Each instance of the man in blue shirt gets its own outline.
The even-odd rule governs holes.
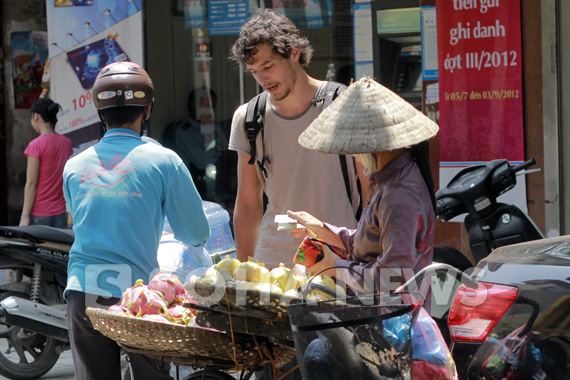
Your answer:
[[[144,121],[149,118],[154,98],[152,80],[143,68],[131,62],[117,62],[104,67],[96,78],[93,88],[93,98],[100,117],[108,130],[100,142],[67,162],[64,171],[64,192],[73,220],[76,239],[71,249],[68,267],[68,283],[64,294],[68,301],[69,331],[76,379],[103,379],[120,378],[120,350],[116,342],[95,331],[85,313],[85,307],[106,307],[118,303],[123,292],[140,278],[147,284],[151,275],[158,271],[157,251],[166,214],[176,239],[190,245],[202,245],[210,235],[208,220],[204,212],[201,199],[185,165],[173,151],[141,140],[141,129]],[[146,356],[132,354],[131,366],[135,379],[172,379],[168,374],[169,366],[157,367],[157,361]]]

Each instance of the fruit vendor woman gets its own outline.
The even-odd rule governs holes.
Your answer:
[[[436,206],[432,175],[429,166],[428,139],[436,135],[439,126],[393,92],[369,78],[365,77],[351,85],[326,109],[312,123],[299,137],[299,142],[303,147],[325,153],[338,154],[351,154],[360,159],[370,176],[369,198],[356,230],[336,226],[326,223],[303,211],[295,212],[289,210],[288,215],[315,233],[318,238],[347,251],[347,259],[341,259],[325,247],[325,258],[308,268],[315,273],[335,265],[352,268],[364,276],[367,282],[361,286],[387,292],[394,289],[410,277],[432,262],[435,231],[435,215]],[[342,278],[350,285],[354,278],[359,277],[350,271],[342,270],[329,270],[326,274]],[[303,237],[307,231],[301,228],[293,231],[294,236]]]

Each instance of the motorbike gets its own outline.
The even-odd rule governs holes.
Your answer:
[[[528,215],[515,204],[509,204],[498,201],[498,197],[514,188],[517,182],[517,176],[529,173],[526,169],[537,163],[533,158],[513,167],[506,159],[497,159],[484,164],[470,166],[461,170],[443,187],[436,192],[436,198],[438,210],[437,216],[446,222],[465,213],[464,226],[468,234],[471,253],[476,265],[498,247],[534,240],[543,239],[544,235]],[[441,275],[432,277],[432,289],[437,290],[446,289],[445,295],[436,302],[433,296],[431,315],[437,322],[448,343],[450,343],[450,337],[447,325],[447,318],[453,299],[453,295],[459,284],[454,278]],[[461,251],[451,247],[435,247],[433,262],[449,264],[462,271],[468,271],[475,266]],[[438,284],[439,288],[435,289],[433,284]]]
[[[69,251],[74,240],[73,231],[37,225],[22,227],[0,227],[0,374],[7,378],[16,380],[37,378],[45,374],[54,366],[62,352],[70,348],[67,327],[66,307],[63,295],[67,279],[67,266]]]
[[[23,227],[11,226],[0,226],[0,375],[13,380],[36,379],[48,372],[55,364],[63,351],[70,349],[66,308],[66,304],[63,294],[67,281],[67,268],[70,250],[76,236],[71,229],[62,229],[39,225]],[[215,203],[203,201],[203,206],[211,227],[212,235],[202,248],[188,246],[164,235],[158,253],[158,259],[161,270],[171,271],[183,278],[185,273],[198,266],[208,266],[226,256],[235,257],[235,247],[229,226],[228,212]],[[126,379],[131,377],[128,368],[122,376]],[[172,232],[166,220],[164,232]]]
[[[469,243],[472,255],[476,264],[487,256],[498,247],[545,238],[543,234],[530,217],[515,204],[507,204],[496,201],[498,197],[510,190],[517,184],[516,176],[528,173],[524,170],[537,163],[533,158],[514,167],[505,159],[497,159],[484,164],[471,166],[463,169],[453,177],[447,185],[436,192],[436,197],[439,217],[446,222],[458,216],[466,213],[464,224],[469,237]],[[459,251],[446,247],[435,252],[434,261],[443,262],[454,265],[450,261],[462,261],[456,266],[463,270],[471,266],[471,263],[453,256],[462,255]]]

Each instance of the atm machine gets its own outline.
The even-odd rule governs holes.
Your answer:
[[[420,0],[371,0],[373,47],[373,66],[375,79],[380,83],[395,92],[421,111],[422,104],[421,30]]]

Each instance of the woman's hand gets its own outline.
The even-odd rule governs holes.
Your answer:
[[[19,226],[28,226],[30,223],[30,217],[28,216],[22,216],[20,221]]]
[[[300,224],[301,224],[306,228],[295,228],[290,231],[292,235],[297,238],[302,238],[306,235],[313,237],[319,237],[319,232],[323,232],[324,229],[326,229],[323,222],[306,212],[302,211],[299,212],[287,211],[287,215],[292,218],[296,220]]]
[[[294,219],[306,228],[297,228],[291,230],[292,235],[297,238],[303,238],[307,235],[328,243],[333,246],[345,249],[342,240],[333,231],[320,220],[308,213],[303,211],[299,212],[294,212],[290,210],[286,212],[289,217]]]
[[[306,269],[314,274],[313,275],[318,273],[322,270],[329,268],[335,265],[337,260],[339,259],[339,256],[333,252],[330,248],[324,245],[322,247],[324,255],[323,259],[317,262],[313,265]],[[334,277],[337,269],[333,269],[327,270],[321,274],[328,275],[326,276]]]

